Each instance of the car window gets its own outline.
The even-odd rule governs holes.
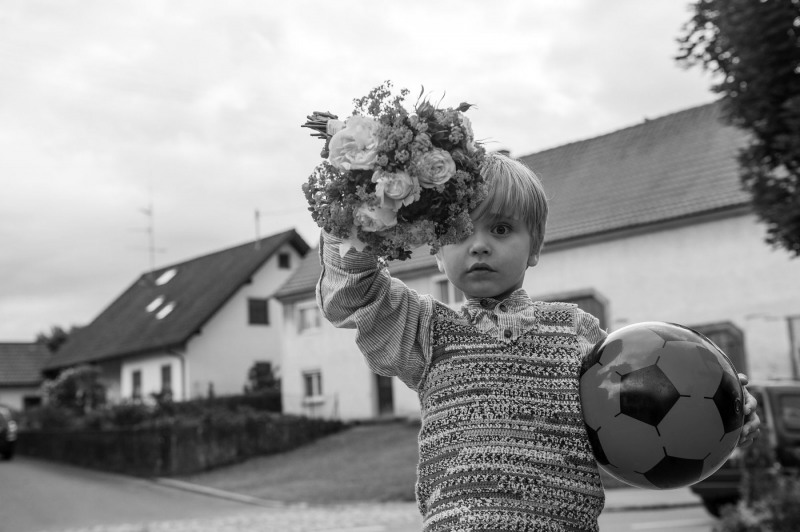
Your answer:
[[[796,431],[800,432],[800,395],[782,395],[779,400],[779,414],[783,424],[787,430]]]

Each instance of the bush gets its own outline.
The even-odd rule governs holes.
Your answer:
[[[71,429],[79,427],[81,423],[81,419],[79,415],[75,413],[73,409],[54,405],[44,405],[25,410],[20,412],[18,421],[21,430],[56,430]]]
[[[776,478],[774,483],[754,501],[741,500],[736,506],[732,506],[723,511],[720,522],[715,528],[715,532],[797,532],[800,521],[800,477],[783,475]]]

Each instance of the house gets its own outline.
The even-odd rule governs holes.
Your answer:
[[[800,313],[800,261],[764,243],[765,229],[758,221],[739,182],[736,155],[747,139],[746,133],[722,122],[719,101],[643,122],[614,132],[521,157],[542,179],[551,207],[544,249],[538,265],[530,271],[523,286],[534,299],[571,301],[597,316],[608,332],[635,322],[656,320],[681,323],[706,333],[731,357],[737,368],[756,380],[798,376],[797,350],[786,328]],[[276,295],[284,304],[286,332],[282,383],[284,411],[354,419],[386,415],[418,416],[418,398],[399,381],[371,374],[356,348],[354,330],[337,330],[321,318],[313,296],[320,269],[319,260],[313,251]],[[390,263],[389,270],[417,292],[433,294],[445,303],[457,305],[462,297],[437,270],[434,259],[422,252],[407,261]]]
[[[2,342],[0,346],[0,403],[13,409],[22,410],[35,406],[41,403],[40,387],[43,381],[42,368],[52,355],[46,345],[42,343],[20,342]]]
[[[256,363],[267,364],[275,371],[279,370],[281,358],[282,311],[273,295],[298,267],[310,247],[294,229],[272,236],[144,273],[87,326],[76,331],[44,367],[45,374],[52,376],[67,368],[87,364],[99,368],[103,382],[108,386],[108,400],[149,399],[153,394],[168,393],[175,401],[212,395],[240,394],[247,383],[248,372]]]

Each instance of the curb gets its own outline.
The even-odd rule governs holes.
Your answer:
[[[169,478],[160,477],[153,479],[153,482],[165,486],[204,495],[267,508],[287,508],[292,507],[299,508],[308,507],[307,503],[288,503],[280,501],[265,499],[209,487]],[[652,511],[656,510],[690,508],[702,506],[701,501],[681,501],[657,503],[622,504],[604,507],[603,513],[613,513],[635,511]]]
[[[610,513],[636,511],[649,511],[671,509],[692,508],[702,506],[702,502],[682,502],[670,503],[648,504],[636,504],[607,507],[603,508],[603,513]]]
[[[306,505],[300,504],[296,504],[290,505],[285,502],[265,499],[236,493],[191,483],[168,478],[159,477],[152,480],[158,484],[200,494],[229,500],[237,502],[269,508],[283,508],[291,506],[296,506],[301,507]]]

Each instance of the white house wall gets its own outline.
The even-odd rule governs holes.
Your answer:
[[[39,388],[35,386],[8,386],[0,388],[0,404],[15,410],[22,410],[24,405],[24,399],[27,397],[40,397]]]
[[[280,369],[282,354],[282,344],[283,316],[281,304],[271,296],[284,283],[299,264],[301,257],[293,247],[287,244],[276,251],[273,255],[253,277],[251,283],[245,285],[204,325],[200,334],[195,336],[189,341],[186,352],[188,391],[190,398],[206,396],[212,388],[215,395],[241,394],[247,382],[248,371],[258,360],[272,363],[274,369]],[[248,298],[269,298],[269,325],[249,325],[248,320]],[[278,268],[278,256],[282,253],[290,254],[290,269]]]
[[[180,359],[174,354],[163,352],[155,354],[126,359],[122,362],[120,370],[121,381],[119,387],[121,397],[130,400],[133,396],[133,373],[139,370],[141,377],[141,399],[148,401],[153,401],[152,395],[162,392],[162,366],[171,366],[172,383],[171,381],[173,397],[178,398],[183,397],[183,386],[180,378],[181,372],[181,366]]]
[[[675,322],[690,326],[730,321],[743,330],[751,379],[787,378],[791,375],[786,317],[800,314],[800,259],[792,260],[786,251],[773,249],[763,241],[764,227],[752,216],[744,215],[561,250],[543,253],[538,266],[528,272],[524,287],[534,298],[592,288],[608,300],[608,326],[609,332],[630,323],[654,320]]]
[[[369,369],[355,343],[355,330],[337,329],[323,318],[319,328],[298,332],[298,316],[300,308],[317,307],[313,298],[285,306],[286,333],[285,338],[285,355],[283,365],[282,396],[283,410],[287,413],[336,418],[351,420],[372,418],[378,415],[376,376]],[[394,377],[392,384],[394,415],[402,417],[419,417],[419,404],[417,394]],[[322,381],[322,393],[320,397],[305,398],[304,374],[319,371]],[[431,282],[429,276],[407,281],[408,286],[425,294],[431,290]]]

